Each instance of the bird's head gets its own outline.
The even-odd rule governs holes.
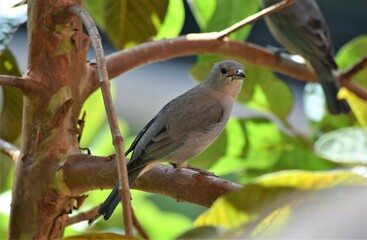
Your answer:
[[[216,83],[223,83],[226,85],[231,83],[232,81],[237,80],[241,80],[245,78],[244,67],[241,63],[235,61],[229,60],[225,60],[220,62],[215,63],[213,68],[210,74],[210,78]]]
[[[209,76],[206,81],[210,86],[214,88],[223,92],[224,91],[240,90],[242,83],[242,81],[246,76],[244,72],[244,66],[240,63],[235,61],[229,60],[225,60],[220,62],[215,63],[213,68]]]

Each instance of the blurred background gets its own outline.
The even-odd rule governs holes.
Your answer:
[[[195,64],[197,57],[193,56],[145,65],[132,70],[113,80],[114,101],[116,110],[121,122],[122,130],[128,144],[149,120],[169,101],[197,84],[190,74],[190,70]],[[151,234],[152,238],[159,236],[165,238],[171,238],[179,233],[192,227],[193,220],[206,209],[192,204],[182,203],[177,204],[176,200],[165,197],[141,192],[133,191],[133,198],[136,212],[142,223]],[[357,36],[367,33],[367,0],[336,1],[332,0],[318,0],[319,5],[329,25],[335,51],[336,52],[346,43]],[[288,117],[290,124],[299,132],[306,135],[310,130],[310,124],[303,110],[303,90],[305,82],[288,78],[284,76],[277,75],[291,87],[294,100],[293,110]],[[15,34],[10,44],[9,48],[16,58],[22,72],[26,70],[27,58],[27,27],[23,23]],[[259,20],[253,27],[249,36],[246,41],[263,46],[279,46],[270,34],[263,20]],[[108,128],[103,129],[94,131],[98,132],[94,140],[88,142],[83,139],[85,145],[91,148],[93,154],[108,155],[114,152],[108,137]],[[187,1],[183,1],[185,10],[185,21],[180,35],[201,32],[194,18]],[[248,108],[242,104],[236,104],[233,115],[240,118],[245,118],[263,116],[272,120],[272,116]],[[121,214],[115,214],[108,223],[99,221],[93,228],[121,232],[120,228],[122,219]],[[95,191],[90,193],[87,203],[82,210],[102,202],[107,195],[109,191]],[[96,114],[87,111],[86,130],[101,120],[104,113],[103,109]],[[2,213],[9,211],[10,193],[9,190],[6,195],[2,194],[0,204],[6,209],[1,209]],[[104,48],[106,55],[116,50],[102,31]],[[81,230],[89,229],[87,223],[80,223],[68,229],[70,235]],[[336,167],[332,164],[323,162],[321,165],[304,167],[308,169],[327,169]],[[272,129],[254,129],[265,135]],[[155,229],[161,229],[164,225],[165,233],[154,233]],[[95,59],[91,48],[87,59]],[[220,175],[231,180],[236,179],[233,175]],[[105,126],[105,123],[99,123],[99,126]],[[260,172],[252,173],[256,177]],[[98,101],[102,104],[100,96]],[[246,76],[251,79],[251,74]],[[120,213],[119,208],[115,213]],[[269,168],[269,172],[274,169]],[[8,220],[4,217],[4,222]]]

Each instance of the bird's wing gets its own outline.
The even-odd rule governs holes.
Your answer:
[[[269,16],[288,40],[291,41],[294,47],[300,49],[296,52],[308,58],[315,57],[322,61],[333,69],[337,68],[335,61],[333,59],[333,49],[329,31],[325,20],[316,3],[317,2],[306,0],[308,1],[297,1],[289,7]]]
[[[125,157],[126,156],[135,149],[136,146],[139,141],[144,134],[151,125],[155,120],[158,117],[156,116],[148,122],[145,126],[138,134],[132,143],[129,148],[125,153]]]
[[[180,96],[169,103],[158,113],[155,119],[136,141],[135,145],[135,149],[132,157],[128,164],[129,171],[133,171],[135,169],[139,169],[153,161],[164,158],[184,144],[188,136],[192,133],[210,131],[214,125],[222,120],[224,111],[220,103],[216,100],[195,95],[188,97]]]

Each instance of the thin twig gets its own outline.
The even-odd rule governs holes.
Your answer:
[[[358,97],[367,101],[367,89],[364,88],[351,81],[343,81],[341,78],[340,85],[346,88],[350,91],[357,95]]]
[[[5,86],[9,86],[17,88],[23,92],[23,93],[27,93],[41,90],[40,87],[39,83],[35,82],[30,79],[19,77],[7,75],[0,75],[0,85]]]
[[[252,24],[265,16],[282,9],[293,3],[294,0],[284,0],[282,1],[262,10],[250,16],[219,32],[218,36],[216,38],[221,39],[247,25]]]
[[[362,70],[366,68],[367,68],[367,56],[361,59],[361,60],[351,67],[347,69],[340,72],[337,76],[340,83],[340,85],[345,87],[350,91],[354,93],[359,97],[367,101],[367,89],[364,89],[353,82],[351,81],[354,76]]]
[[[139,233],[143,239],[149,239],[149,236],[148,235],[137,219],[135,214],[133,208],[131,208],[132,212],[133,223],[135,228]]]
[[[19,156],[20,152],[20,151],[17,147],[10,143],[1,139],[0,140],[0,151],[11,158],[12,158],[13,162],[15,163]]]
[[[118,174],[119,178],[120,194],[122,201],[122,205],[124,220],[124,228],[127,236],[133,236],[130,196],[128,181],[128,175],[126,167],[126,162],[124,154],[123,141],[119,128],[117,119],[115,114],[110,89],[110,85],[105,60],[101,39],[97,27],[89,14],[82,6],[72,5],[67,9],[72,13],[80,17],[82,20],[86,28],[91,39],[91,43],[96,55],[98,69],[99,81],[102,92],[106,112],[111,132],[116,153],[116,157],[118,165]]]
[[[97,206],[85,212],[80,213],[73,217],[67,219],[66,226],[72,225],[80,222],[88,220],[88,221],[96,219],[96,218],[98,215],[98,211],[100,206]]]
[[[344,81],[349,81],[359,72],[365,68],[367,68],[367,56],[365,56],[358,62],[354,65],[351,67],[340,72],[338,75],[339,78]]]

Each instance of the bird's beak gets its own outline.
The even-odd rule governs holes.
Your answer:
[[[233,80],[238,80],[246,78],[246,76],[243,70],[239,69],[238,69],[235,74],[232,75]]]

